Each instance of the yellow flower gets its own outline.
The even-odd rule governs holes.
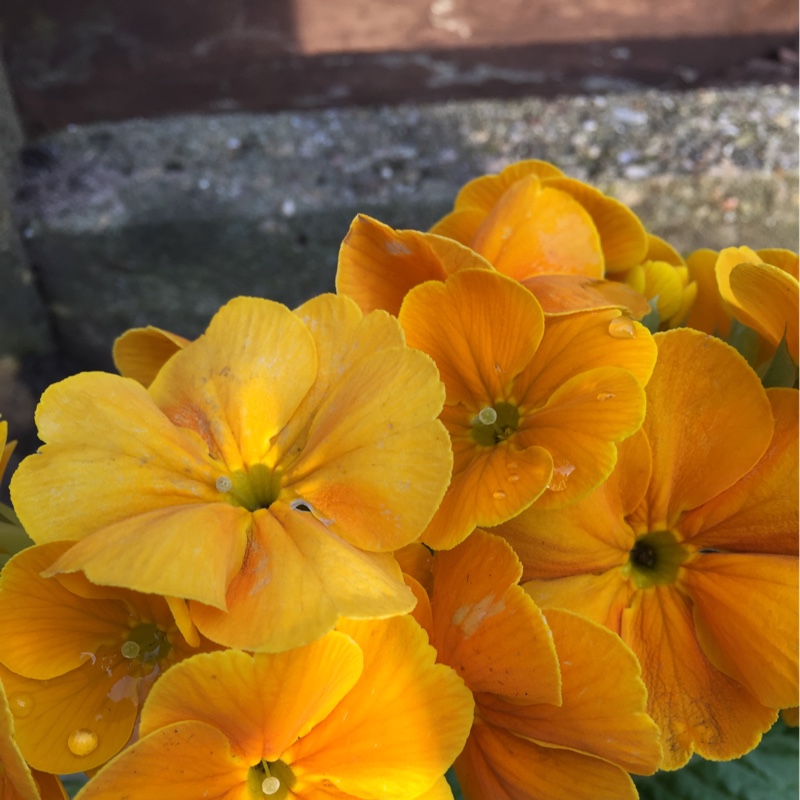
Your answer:
[[[212,641],[253,650],[277,651],[311,641],[333,627],[338,617],[373,618],[408,612],[415,603],[390,552],[418,537],[432,516],[448,483],[452,458],[446,431],[437,419],[444,393],[431,359],[406,347],[397,321],[381,311],[364,317],[352,301],[328,295],[316,298],[293,312],[272,301],[238,297],[217,312],[205,335],[174,353],[147,390],[134,380],[101,373],[84,373],[48,388],[36,413],[43,449],[22,463],[11,484],[12,497],[21,520],[36,543],[66,539],[75,543],[48,570],[47,575],[84,571],[90,582],[167,596],[187,637],[193,624]]]
[[[442,776],[464,744],[472,720],[473,704],[469,692],[452,670],[437,663],[424,631],[408,616],[383,621],[341,622],[339,629],[304,647],[277,654],[251,654],[230,650],[195,657],[171,669],[155,686],[142,710],[141,739],[100,771],[77,796],[82,800],[146,800],[159,795],[175,800],[194,800],[199,797],[342,798],[397,800],[451,797]]]
[[[429,619],[429,632],[439,660],[459,673],[476,698],[475,719],[467,744],[455,763],[455,771],[466,800],[504,797],[513,800],[544,797],[567,800],[635,800],[637,794],[627,772],[652,775],[660,760],[659,731],[645,712],[646,692],[635,656],[617,637],[596,624],[568,612],[552,610],[543,613],[517,584],[523,569],[507,542],[480,530],[453,550],[434,555],[430,602],[426,613],[424,597],[414,614]]]
[[[43,578],[39,574],[71,546],[67,542],[57,542],[28,548],[9,561],[0,578],[0,675],[8,692],[11,710],[16,718],[17,740],[24,757],[35,768],[55,773],[68,773],[94,769],[116,754],[134,734],[140,703],[162,671],[194,652],[179,633],[164,598],[111,587],[95,587],[80,574]]]
[[[31,770],[20,752],[15,739],[14,719],[9,708],[8,700],[2,683],[0,683],[0,799],[5,800],[67,800],[67,795],[60,781],[56,775],[41,772],[37,770]]]
[[[665,770],[681,767],[694,752],[715,760],[735,758],[752,749],[777,717],[777,710],[798,703],[798,512],[797,391],[789,389],[764,390],[754,372],[734,350],[717,339],[687,328],[655,335],[659,356],[647,390],[647,415],[641,432],[620,445],[618,465],[609,480],[593,493],[557,513],[532,509],[495,529],[513,545],[525,566],[525,586],[540,606],[564,608],[583,614],[617,632],[639,657],[649,692],[648,710],[662,729]]]
[[[650,333],[615,309],[545,319],[536,298],[521,285],[493,271],[467,269],[451,275],[446,282],[429,281],[414,288],[405,299],[399,317],[409,345],[429,353],[436,363],[446,388],[446,402],[441,417],[450,434],[454,455],[453,477],[445,497],[422,537],[433,549],[446,549],[460,542],[478,525],[495,525],[515,515],[535,501],[548,507],[567,504],[588,492],[608,476],[616,459],[616,443],[637,430],[644,415],[644,394],[641,386],[648,379],[656,354]]]

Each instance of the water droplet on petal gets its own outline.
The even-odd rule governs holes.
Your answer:
[[[518,469],[519,465],[518,462],[513,461],[515,462],[508,462],[507,466],[509,470],[514,470]]]
[[[217,490],[223,493],[227,493],[232,489],[233,485],[232,480],[227,476],[221,476],[216,479],[215,485]]]
[[[506,497],[506,493],[502,491],[495,491],[492,496],[496,500],[504,500]]]
[[[89,755],[96,750],[98,743],[98,739],[97,734],[88,729],[83,728],[73,731],[68,738],[68,747],[71,753],[78,757],[84,757]]]
[[[121,650],[123,657],[130,659],[136,658],[140,652],[140,645],[134,641],[127,641],[122,645]]]
[[[261,786],[262,792],[266,795],[272,795],[278,792],[281,787],[280,780],[276,777],[270,776],[263,779]]]
[[[552,477],[548,487],[549,490],[556,492],[564,491],[567,486],[567,482],[569,477],[575,469],[574,465],[568,464],[554,468]]]
[[[609,393],[605,392],[603,393],[599,393],[596,397],[597,400],[602,402],[611,399],[615,397],[615,393]]]
[[[635,338],[636,334],[634,325],[632,320],[625,316],[620,316],[610,321],[608,328],[608,333],[614,338],[624,339],[629,338]]]
[[[14,717],[21,719],[29,716],[33,710],[35,703],[33,696],[27,692],[19,692],[11,694],[8,698],[10,709]]]
[[[519,481],[519,475],[517,474],[512,474],[507,477],[507,481],[514,483]]]

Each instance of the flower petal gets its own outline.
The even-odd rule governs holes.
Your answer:
[[[615,281],[590,278],[580,275],[534,275],[521,281],[534,295],[541,305],[546,316],[560,315],[589,310],[620,309],[626,312],[635,319],[640,319],[650,311],[647,299],[640,293],[629,286]]]
[[[697,296],[685,322],[686,326],[727,339],[730,329],[732,316],[729,306],[722,298],[718,287],[715,269],[718,253],[709,249],[699,249],[688,255],[686,261],[691,279],[698,285]]]
[[[411,617],[404,616],[378,622],[341,621],[338,629],[355,639],[364,653],[364,668],[361,678],[333,711],[286,752],[283,758],[300,780],[309,782],[330,781],[341,791],[359,797],[379,797],[389,800],[414,797],[428,790],[444,773],[464,745],[472,719],[473,705],[470,693],[451,668],[435,663],[435,651],[427,642],[426,634]]]
[[[466,800],[530,800],[636,800],[638,794],[630,777],[621,769],[598,758],[569,750],[542,746],[477,719],[465,748],[456,761],[455,771]]]
[[[796,555],[798,551],[798,461],[797,454],[798,432],[798,392],[793,389],[772,388],[767,390],[775,422],[772,440],[767,451],[755,467],[732,486],[695,510],[683,516],[679,523],[679,531],[699,549],[718,549],[737,552]]]
[[[693,751],[706,758],[720,760],[736,758],[753,749],[777,717],[777,711],[763,707],[753,695],[738,683],[713,667],[706,657],[695,635],[690,600],[670,586],[657,586],[637,593],[633,604],[623,615],[622,636],[638,656],[649,693],[648,711],[661,729],[664,754],[661,769],[675,770],[686,764]]]
[[[196,800],[201,797],[217,798],[227,800],[247,800],[251,796],[246,783],[250,765],[231,753],[230,744],[220,731],[202,722],[190,720],[157,731],[135,743],[132,747],[122,753],[90,780],[77,796],[81,800],[151,800],[155,797],[167,796],[172,800]]]
[[[542,309],[531,293],[520,285],[498,274],[482,270],[463,270],[449,277],[446,283],[430,282],[415,288],[406,298],[399,317],[405,331],[408,345],[428,353],[435,361],[445,386],[448,404],[466,403],[477,412],[486,405],[505,399],[511,383],[530,361],[539,345],[544,327]]]
[[[501,539],[482,531],[476,531],[453,551],[436,553],[434,564],[434,587],[431,602],[434,624],[432,640],[441,661],[453,667],[464,680],[472,692],[490,692],[524,703],[561,703],[559,667],[551,633],[540,610],[517,584],[521,573],[521,566],[510,546]]]
[[[14,721],[2,683],[0,683],[0,796],[5,800],[41,800],[40,794],[31,772],[14,740]]]
[[[312,338],[302,321],[283,305],[265,299],[238,297],[230,301],[217,312],[204,335],[174,355],[159,373],[149,390],[156,403],[176,425],[192,429],[205,440],[212,455],[221,458],[231,472],[265,461],[272,440],[288,421],[313,383],[317,370],[317,359]]]
[[[798,579],[796,554],[789,556],[723,554],[707,553],[688,563],[684,582],[692,597],[695,628],[700,643],[706,655],[715,666],[750,690],[763,705],[774,709],[798,705]]]
[[[529,704],[507,703],[493,696],[480,695],[476,699],[481,716],[493,725],[549,746],[562,747],[601,758],[629,772],[648,775],[656,771],[661,758],[660,731],[646,712],[647,693],[636,656],[613,632],[578,615],[562,610],[550,609],[544,613],[553,635],[562,677],[562,703],[558,706],[545,703]]]
[[[767,449],[772,435],[773,423],[769,400],[756,374],[735,350],[717,339],[688,329],[678,329],[655,335],[659,351],[656,367],[647,388],[647,415],[643,427],[651,445],[653,470],[646,502],[638,513],[649,530],[670,530],[682,512],[695,508],[726,489],[752,469]]]
[[[165,330],[152,326],[130,329],[117,338],[113,347],[114,364],[123,376],[132,378],[147,387],[152,383],[161,368],[169,358],[188,344],[189,340]]]
[[[234,649],[199,655],[173,666],[154,686],[142,711],[141,730],[143,736],[154,731],[171,728],[185,720],[195,720],[217,728],[230,743],[232,754],[251,766],[261,760],[276,761],[299,738],[303,737],[324,719],[351,690],[361,676],[363,661],[359,647],[344,634],[332,632],[309,645],[280,653],[251,655]]]

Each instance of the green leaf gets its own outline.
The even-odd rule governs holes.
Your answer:
[[[454,800],[463,800],[463,796],[453,769],[452,766],[447,772],[445,776],[453,792]]]
[[[743,324],[734,318],[731,323],[730,331],[727,339],[727,343],[735,348],[748,362],[752,367],[755,363],[757,358],[759,345],[758,334],[754,330]]]
[[[661,320],[659,311],[658,310],[658,295],[649,300],[650,311],[641,319],[640,323],[652,333],[658,332]]]
[[[650,777],[633,777],[642,800],[789,800],[798,796],[798,730],[779,721],[763,738],[761,744],[753,751],[737,760],[725,762],[710,762],[695,755],[684,768],[674,772],[660,772]]]
[[[765,388],[778,387],[786,387],[791,388],[796,385],[798,374],[798,367],[793,361],[789,353],[785,333],[772,358],[763,370],[762,383]]]

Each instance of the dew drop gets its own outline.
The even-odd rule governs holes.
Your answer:
[[[625,316],[620,316],[610,321],[608,328],[608,333],[614,338],[623,339],[636,337],[634,325],[631,319]]]
[[[569,476],[574,472],[576,466],[569,464],[554,468],[551,480],[547,488],[552,491],[557,492],[563,491],[566,489]]]
[[[14,717],[21,719],[30,715],[33,710],[35,703],[33,696],[27,692],[18,692],[10,695],[9,700],[10,709]]]
[[[599,401],[604,401],[612,399],[616,396],[612,393],[603,392],[605,393],[599,393],[595,398]]]
[[[506,498],[506,493],[502,491],[495,491],[492,496],[496,500],[502,500]]]
[[[485,425],[490,425],[495,423],[497,419],[497,413],[495,409],[491,407],[485,407],[477,414],[479,422]]]
[[[518,462],[508,462],[507,466],[509,470],[514,470],[518,469],[519,466]]]
[[[232,480],[227,476],[221,476],[216,479],[215,485],[217,490],[224,493],[228,492],[232,489],[233,485]]]
[[[136,658],[140,652],[140,645],[134,641],[127,641],[122,645],[121,650],[122,654],[125,658],[130,659]]]
[[[519,481],[519,475],[517,474],[512,474],[507,477],[507,481],[514,483]]]
[[[88,729],[83,728],[73,731],[68,738],[68,747],[71,753],[78,757],[84,757],[89,755],[96,750],[98,743],[98,738],[95,732]]]
[[[281,787],[280,780],[276,777],[270,776],[263,779],[261,786],[262,792],[266,795],[272,795],[278,792]]]

